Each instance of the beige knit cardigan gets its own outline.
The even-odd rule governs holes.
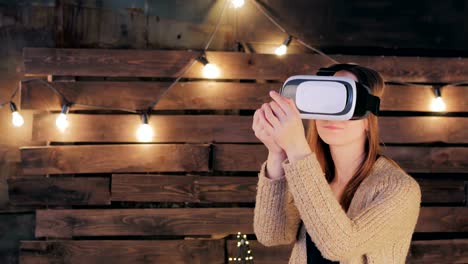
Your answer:
[[[306,248],[306,229],[321,253],[325,258],[342,263],[405,263],[420,210],[421,196],[420,187],[416,180],[382,156],[376,160],[368,177],[363,180],[354,195],[347,213],[343,209],[331,189],[320,166],[315,153],[311,153],[301,160],[291,162],[287,159],[282,162],[286,177],[279,179],[266,178],[266,161],[261,165],[257,189],[253,226],[258,241],[265,246],[271,246],[294,243],[288,264],[306,264],[307,255]],[[299,233],[297,232],[302,218],[303,224]]]

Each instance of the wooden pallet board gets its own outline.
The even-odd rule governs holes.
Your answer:
[[[209,146],[200,144],[130,144],[128,145],[106,145],[68,146],[38,147],[31,147],[21,148],[21,154],[23,174],[60,174],[75,173],[138,172],[161,171],[208,171]]]
[[[175,208],[173,209],[86,209],[40,210],[36,210],[36,228],[35,233],[36,237],[68,237],[91,236],[140,236],[163,235],[212,235],[223,236],[240,232],[246,234],[253,234],[253,208]],[[468,232],[468,208],[464,207],[422,207],[415,232]]]
[[[110,205],[110,182],[109,178],[87,178],[83,177],[75,178],[38,177],[30,178],[14,178],[8,179],[10,202],[15,205]]]

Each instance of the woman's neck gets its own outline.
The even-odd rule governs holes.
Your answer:
[[[346,185],[353,176],[365,158],[366,155],[364,147],[365,143],[358,141],[351,144],[336,146],[330,145],[330,150],[332,158],[334,162],[335,168],[335,176],[333,180],[334,184],[342,185]]]

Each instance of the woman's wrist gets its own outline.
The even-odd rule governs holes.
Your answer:
[[[273,152],[269,152],[268,157],[265,176],[270,179],[274,179],[275,180],[280,179],[284,177],[284,170],[282,166],[282,163],[287,157],[285,152],[277,152],[279,153]]]

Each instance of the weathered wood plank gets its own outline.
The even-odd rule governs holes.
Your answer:
[[[23,55],[26,75],[62,75],[85,76],[135,76],[174,77],[179,75],[190,61],[198,56],[198,52],[188,51],[152,50],[140,50],[136,51],[109,49],[63,49],[41,48],[23,48]]]
[[[419,172],[423,173],[428,172],[455,172],[462,173],[467,171],[468,167],[468,161],[466,158],[468,155],[468,148],[460,147],[448,147],[444,148],[436,147],[398,147],[394,146],[390,147],[383,147],[383,153],[393,159],[404,169],[409,173],[414,173]],[[221,171],[258,171],[262,163],[266,160],[268,153],[266,147],[262,144],[249,145],[235,144],[215,144],[214,149],[214,170]],[[245,158],[248,152],[249,158]]]
[[[153,142],[190,142],[194,143],[209,142],[249,142],[260,143],[260,141],[256,138],[252,129],[252,116],[224,115],[153,115],[149,117],[149,123],[153,128],[154,133]],[[69,114],[70,127],[64,132],[59,131],[55,125],[55,120],[58,115],[47,115],[36,115],[33,124],[33,139],[40,141],[46,140],[51,141],[88,142],[138,142],[136,135],[136,131],[141,123],[141,119],[139,115],[93,115]]]
[[[109,209],[105,210],[95,209],[69,210],[36,210],[36,228],[35,233],[36,237],[112,236],[139,235],[143,236],[156,235],[205,235],[209,234],[221,236],[240,233],[253,234],[253,208],[184,208],[182,209]],[[422,207],[415,232],[468,232],[468,207]]]
[[[197,53],[192,51],[130,50],[87,49],[24,48],[23,53],[26,75],[63,75],[86,76],[125,76],[176,77]],[[219,78],[248,79],[264,79],[285,80],[288,76],[296,74],[314,74],[318,68],[331,64],[328,59],[316,54],[288,54],[282,58],[272,54],[263,54],[232,52],[207,52],[207,57],[211,63],[219,65],[221,72]],[[342,62],[353,62],[370,67],[380,72],[387,81],[440,82],[451,82],[463,80],[468,74],[468,59],[463,58],[413,57],[352,56],[346,55],[337,55],[332,58]],[[183,76],[191,78],[202,78],[202,63],[197,63]]]
[[[278,91],[283,83],[249,83],[205,81],[197,82],[179,82],[163,96],[154,109],[159,110],[169,110],[192,109],[200,110],[213,109],[240,109],[253,110],[272,100],[268,93],[271,89]],[[50,82],[49,84],[54,87],[70,101],[79,104],[95,105],[118,108],[145,109],[167,88],[171,85],[171,82],[115,82],[109,81],[89,82]],[[424,112],[431,111],[430,106],[434,93],[432,86],[415,86],[387,85],[381,100],[380,110],[385,111],[420,111]],[[21,81],[21,109],[47,110],[61,110],[60,98],[41,81]],[[446,112],[468,112],[468,86],[449,86],[442,89],[442,96],[446,104]],[[74,106],[73,109],[97,109],[94,107],[88,107]]]
[[[45,178],[14,178],[8,179],[10,202],[15,205],[103,205],[110,204],[109,178],[59,178],[55,177]]]
[[[173,171],[208,171],[208,164],[209,146],[200,144],[162,144],[158,145],[148,144],[134,144],[130,145],[99,145],[36,147],[21,147],[21,153],[23,174],[55,174],[78,173],[93,173],[132,172]]]
[[[271,100],[268,94],[269,90],[277,90],[281,87],[281,83],[247,83],[229,82],[200,81],[196,82],[179,82],[168,91],[155,106],[154,110],[170,110],[193,109],[199,110],[212,109],[254,109],[259,107],[262,103]],[[76,82],[72,83],[60,82],[51,82],[50,84],[66,97],[70,101],[75,103],[119,108],[142,109],[147,109],[155,99],[159,98],[160,94],[172,84],[171,82],[120,82],[103,81],[99,82]],[[43,83],[39,81],[21,81],[21,109],[56,110],[61,110],[61,103],[58,97]],[[95,109],[97,108],[76,106],[72,109]]]
[[[254,202],[256,193],[257,177],[247,177],[193,176],[147,175],[115,174],[112,177],[112,201],[139,201],[194,202]]]
[[[222,115],[154,115],[150,117],[149,122],[155,132],[153,142],[217,142],[262,143],[255,137],[252,127],[252,116]],[[33,121],[33,140],[40,141],[65,142],[137,142],[136,131],[141,122],[139,115],[97,115],[69,114],[70,127],[64,132],[59,131],[54,124],[58,114],[36,114]],[[457,143],[468,143],[468,133],[464,132],[468,130],[468,118],[446,117],[380,117],[379,123],[382,143],[427,143],[434,142]],[[309,120],[303,120],[305,125]]]
[[[454,239],[452,240],[439,240],[421,241],[413,240],[405,263],[468,263],[468,257],[466,253],[468,250],[468,239]],[[294,244],[269,247],[264,246],[256,240],[249,240],[249,244],[256,264],[268,263],[283,264],[287,264]],[[228,240],[227,242],[228,252],[227,250],[228,256],[236,256],[237,248],[236,241]]]
[[[252,208],[178,208],[174,209],[107,209],[103,210],[95,209],[71,210],[36,210],[36,237],[42,237],[46,236],[57,237],[92,236],[114,236],[137,235],[141,236],[156,235],[208,235],[210,234],[220,236],[234,234],[238,232],[249,233],[253,233],[252,218]]]
[[[468,251],[468,239],[455,239],[451,240],[444,240],[422,241],[412,241],[412,243],[407,258],[408,263],[468,263],[468,255],[466,254]]]
[[[94,263],[98,264],[105,263],[120,263],[124,264],[131,263],[212,263],[224,264],[224,246],[225,242],[222,240],[195,240],[148,240],[144,241],[140,240],[110,240],[50,241],[21,241],[20,248],[20,263],[24,264],[33,263],[35,264],[40,263]]]
[[[416,232],[468,232],[468,207],[425,207],[427,208],[422,208],[419,216],[417,225]]]
[[[239,177],[231,176],[227,177],[215,176],[184,176],[162,175],[117,174],[112,175],[112,195],[111,199],[114,201],[171,202],[254,202],[255,199],[258,177]],[[464,180],[428,179],[417,179],[421,187],[423,203],[454,203],[465,204]]]

